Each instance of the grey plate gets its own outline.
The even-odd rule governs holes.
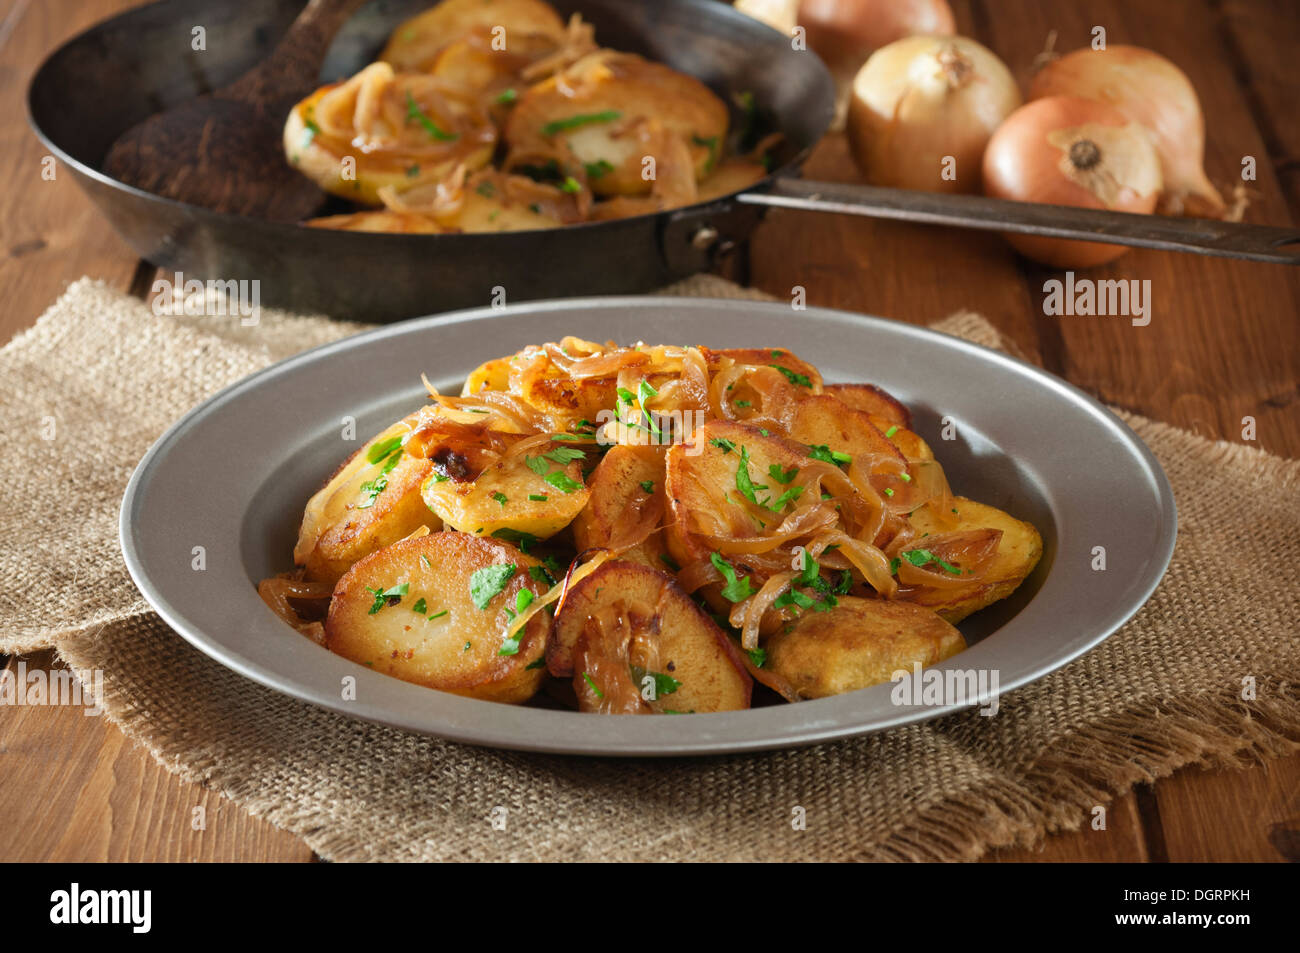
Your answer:
[[[474,744],[566,753],[646,756],[718,753],[804,745],[886,729],[971,705],[901,706],[893,703],[889,683],[823,700],[736,712],[678,717],[618,718],[510,706],[462,698],[398,681],[330,653],[282,624],[255,594],[255,581],[287,568],[304,502],[357,444],[342,441],[342,420],[354,416],[361,441],[422,402],[421,371],[442,389],[457,388],[475,365],[524,345],[575,334],[586,338],[789,348],[819,366],[828,381],[871,381],[886,387],[912,408],[918,432],[934,446],[956,492],[999,507],[1039,527],[1046,547],[1039,568],[1015,595],[962,623],[971,648],[935,668],[996,671],[1003,693],[1041,677],[1098,644],[1134,614],[1153,591],[1170,561],[1176,533],[1175,503],[1166,477],[1147,447],[1106,408],[1062,380],[1005,355],[916,327],[843,312],[747,302],[627,297],[556,301],[443,314],[369,332],[285,360],[226,389],[181,418],[147,453],[127,486],[120,519],[121,542],[129,571],[145,597],[181,636],[227,667],[276,690],[348,715]],[[1106,571],[1092,570],[1094,546],[1106,548]],[[191,569],[195,545],[206,550],[206,571]],[[356,701],[341,697],[346,676],[355,677]],[[952,419],[956,440],[941,439],[945,416]]]

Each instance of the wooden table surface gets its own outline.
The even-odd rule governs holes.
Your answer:
[[[1281,455],[1300,456],[1300,271],[1283,267],[1137,250],[1089,277],[1151,279],[1154,318],[1148,327],[1134,327],[1125,318],[1062,318],[1043,315],[1043,282],[1055,274],[1019,259],[995,236],[859,219],[774,211],[730,270],[781,298],[803,285],[809,302],[925,324],[964,307],[983,313],[1035,361],[1105,401],[1209,436],[1240,441],[1243,416],[1256,417],[1259,447]],[[1022,83],[1052,29],[1063,52],[1087,44],[1094,24],[1106,27],[1109,42],[1149,46],[1172,58],[1190,75],[1202,100],[1208,127],[1207,171],[1219,186],[1238,180],[1244,155],[1258,160],[1247,220],[1284,226],[1300,221],[1300,124],[1295,122],[1300,21],[1295,0],[953,0],[960,30],[996,50]],[[58,706],[0,709],[0,860],[313,860],[310,848],[201,786],[178,781],[102,719]],[[66,38],[134,3],[130,0],[0,0],[0,112],[10,118],[0,131],[0,258],[0,344],[31,324],[72,280],[87,274],[134,293],[147,293],[154,271],[135,257],[62,170],[53,182],[41,178],[44,150],[22,121],[26,84],[41,59]],[[1263,861],[1300,860],[1300,755],[1240,769],[1189,768],[1120,796],[1110,810],[1107,830],[1057,833],[1041,844],[994,851],[989,860]],[[807,177],[853,181],[854,173],[841,137],[830,137],[806,167]],[[190,819],[196,806],[206,808],[207,830],[193,831]],[[29,668],[59,664],[45,652],[24,660]]]

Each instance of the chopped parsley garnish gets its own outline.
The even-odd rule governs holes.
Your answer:
[[[570,194],[575,194],[581,192],[582,186],[576,179],[571,176],[566,176],[560,187],[563,192]]]
[[[891,488],[885,488],[883,491],[886,496],[890,497],[894,496],[895,491]]]
[[[838,465],[850,462],[852,458],[849,454],[841,451],[832,451],[828,445],[809,445],[809,456],[810,458]]]
[[[653,480],[641,481],[640,485],[643,491],[648,494],[652,494],[654,491],[654,484]]]
[[[473,604],[480,610],[486,610],[490,601],[503,591],[510,578],[515,574],[517,566],[513,564],[501,564],[487,567],[477,570],[472,574],[470,582],[470,593]]]
[[[586,175],[589,180],[595,180],[600,178],[614,170],[614,166],[605,160],[601,159],[594,163],[585,163],[584,166]]]
[[[565,465],[576,460],[585,460],[586,455],[584,451],[566,447],[560,447],[548,453],[543,454],[544,458],[559,464]]]
[[[588,673],[584,672],[583,674],[583,678],[594,693],[600,698],[604,698],[604,692],[597,686]]]
[[[545,666],[546,662],[545,656],[543,655],[525,667],[525,670],[534,670],[542,668]]]
[[[736,488],[742,497],[755,504],[760,505],[756,495],[756,489],[767,489],[766,485],[754,485],[749,473],[749,455],[746,447],[740,446],[740,458],[735,479]]]
[[[745,400],[737,400],[733,402],[735,407],[742,408],[747,408],[752,406],[751,401]]]
[[[504,493],[497,491],[491,494],[492,499],[499,503],[503,510],[508,502],[508,498]]]
[[[425,614],[427,610],[426,600],[422,597],[411,607],[411,611],[420,614]]]
[[[556,585],[556,579],[546,567],[540,566],[533,566],[529,568],[529,577],[536,581],[551,586]]]
[[[745,651],[756,668],[762,668],[766,661],[767,657],[766,649],[760,648]]]
[[[951,574],[959,575],[963,572],[959,567],[947,562],[925,549],[917,549],[901,553],[901,558],[905,559],[911,564],[919,568],[927,565],[932,562]],[[896,572],[900,562],[900,557],[895,557],[890,564],[891,572]]]
[[[527,498],[531,501],[548,501],[549,498],[547,494],[529,494]]]
[[[404,582],[385,590],[377,588],[365,587],[365,590],[374,596],[374,601],[368,612],[371,616],[387,606],[397,605],[409,591],[409,583]]]
[[[534,535],[507,527],[493,531],[492,537],[514,544],[524,553],[528,553],[531,546],[538,542],[538,538]]]
[[[562,471],[556,470],[545,475],[544,479],[547,483],[568,494],[582,488],[583,484],[579,481],[575,481]]]
[[[402,447],[402,438],[398,436],[373,444],[368,450],[366,456],[367,462],[371,464],[378,463]]]
[[[512,88],[507,88],[497,95],[493,101],[497,104],[509,104],[515,102],[519,96],[516,89]]]
[[[724,453],[731,453],[735,448],[735,444],[731,441],[724,438],[713,438],[708,442],[712,445],[720,448]]]
[[[655,699],[676,692],[682,683],[668,674],[650,671],[640,666],[630,666],[630,670],[634,680],[638,687],[642,686],[647,675],[653,679]]]
[[[406,169],[406,175],[411,178],[417,177],[420,173],[420,167],[418,164],[414,164]]]
[[[425,555],[421,554],[419,559],[424,568],[431,568],[431,563]]]
[[[406,94],[407,110],[407,122],[414,120],[419,122],[429,134],[431,138],[442,141],[450,141],[460,138],[458,134],[446,132],[439,127],[420,107],[408,89]]]
[[[428,617],[430,621],[440,618],[449,614],[449,610],[445,609],[437,613],[433,614]]]
[[[709,151],[709,156],[705,167],[706,171],[712,170],[716,163],[718,155],[718,136],[707,137],[703,137],[693,134],[692,141],[695,145],[706,147]]]
[[[783,374],[791,384],[808,388],[812,388],[812,383],[809,377],[791,370],[783,366],[774,364],[767,365],[774,368]]]
[[[734,569],[717,552],[710,554],[710,559],[715,568],[722,574],[726,582],[721,594],[730,601],[734,603],[742,601],[755,593],[748,577],[739,577]]]
[[[899,428],[896,424],[887,430],[884,435],[887,438],[891,438],[898,432]]]
[[[562,132],[577,128],[587,124],[607,122],[615,120],[621,117],[621,113],[612,109],[595,113],[575,115],[564,119],[554,120],[543,125],[541,131],[544,136],[550,137]]]
[[[675,572],[681,572],[681,567],[668,553],[662,553],[659,557],[662,562]]]
[[[525,588],[519,590],[516,597],[515,608],[512,612],[508,607],[506,611],[511,623],[531,605],[535,597],[531,590]],[[513,637],[505,639],[497,655],[514,655],[518,653],[523,630],[522,626]]]
[[[798,467],[793,467],[788,470],[783,471],[779,464],[774,463],[769,466],[768,471],[769,476],[780,484],[785,485],[789,484],[797,474],[799,469]]]
[[[490,181],[484,180],[478,184],[475,190],[479,195],[489,198],[496,196],[496,186]]]
[[[545,459],[541,457],[537,457],[525,456],[525,465],[536,474],[543,477],[549,469],[549,467]]]
[[[362,498],[356,507],[360,509],[370,508],[388,484],[388,474],[396,467],[402,456],[402,444],[400,436],[374,444],[368,449],[366,457],[368,463],[375,464],[382,462],[380,473],[373,479],[362,483],[360,487]]]

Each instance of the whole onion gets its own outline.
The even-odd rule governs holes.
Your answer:
[[[980,188],[982,155],[989,138],[1005,118],[1021,103],[1020,93],[1009,70],[997,56],[976,41],[963,37],[915,36],[896,41],[875,52],[854,78],[847,125],[848,138],[855,159],[870,184],[945,192],[975,192]]]
[[[1188,213],[1218,217],[1225,213],[1225,202],[1204,173],[1205,121],[1192,82],[1173,62],[1149,50],[1125,45],[1112,45],[1103,50],[1081,49],[1048,62],[1033,79],[1028,90],[1030,101],[1051,96],[1076,96],[1105,103],[1146,128],[1160,158],[1165,187],[1159,205],[1160,211],[1175,214]]]

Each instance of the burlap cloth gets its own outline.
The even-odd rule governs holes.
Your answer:
[[[125,482],[150,443],[181,414],[207,395],[280,357],[358,328],[265,311],[258,327],[240,328],[236,319],[155,317],[144,304],[84,279],[0,354],[0,493],[0,649],[13,655],[52,646],[74,671],[103,671],[106,715],[168,769],[215,788],[255,814],[297,834],[327,859],[696,859],[701,860],[970,859],[999,844],[1031,844],[1047,832],[1077,827],[1117,794],[1188,764],[1241,764],[1295,750],[1300,734],[1300,579],[1299,464],[1245,446],[1217,443],[1129,414],[1120,414],[1156,453],[1172,482],[1182,523],[1171,569],[1150,603],[1114,637],[1067,667],[1005,697],[995,718],[964,713],[858,740],[784,752],[701,759],[627,761],[568,758],[477,749],[354,721],[274,693],[212,662],[160,623],[128,579],[117,543],[118,510]],[[988,321],[966,313],[936,326],[993,347],[1002,342]],[[669,290],[680,295],[754,296],[717,279],[701,278]],[[1243,678],[1254,677],[1256,700],[1243,700]],[[791,825],[796,805],[806,810],[806,830]],[[497,807],[507,808],[505,831],[491,823]]]

